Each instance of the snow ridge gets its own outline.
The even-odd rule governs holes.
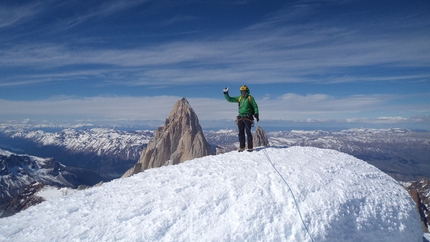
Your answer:
[[[279,172],[288,182],[295,197],[304,222],[315,241],[422,241],[422,231],[415,205],[406,190],[393,179],[373,166],[344,153],[316,148],[293,147],[258,149],[252,153],[233,152],[191,160],[178,165],[151,169],[128,178],[114,180],[103,185],[39,204],[11,217],[0,219],[0,241],[158,241],[312,241],[301,222],[288,188],[267,160],[266,153]]]

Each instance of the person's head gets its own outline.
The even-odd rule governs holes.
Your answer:
[[[240,87],[240,91],[242,96],[245,96],[249,94],[249,88],[245,85],[244,85]]]

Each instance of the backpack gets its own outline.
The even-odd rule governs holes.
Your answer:
[[[252,115],[256,114],[255,113],[254,108],[251,101],[251,95],[248,95],[248,101],[250,104],[252,109],[251,114]],[[241,95],[238,99],[238,105],[240,105],[240,102],[242,98],[242,97]]]

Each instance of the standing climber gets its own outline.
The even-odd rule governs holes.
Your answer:
[[[238,151],[241,152],[245,150],[245,130],[246,130],[248,149],[249,153],[253,151],[253,139],[251,131],[251,127],[253,126],[254,118],[259,122],[259,115],[258,106],[254,98],[250,94],[249,88],[244,84],[240,89],[241,95],[236,97],[231,97],[228,93],[229,89],[228,87],[223,89],[224,96],[228,102],[234,102],[238,103],[239,108],[238,113],[236,120],[239,132],[239,139],[240,147]]]

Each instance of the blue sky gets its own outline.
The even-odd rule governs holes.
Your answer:
[[[165,120],[178,98],[186,97],[197,114],[204,127],[216,127],[234,128],[233,120],[237,112],[237,106],[225,100],[222,93],[223,87],[230,87],[230,95],[239,95],[239,86],[248,85],[260,108],[260,125],[278,127],[400,127],[430,129],[430,0],[397,1],[325,0],[274,1],[232,0],[208,1],[186,0],[169,1],[157,0],[105,1],[50,1],[1,1],[0,6],[0,120],[4,122],[12,120],[30,120],[40,122],[145,123],[151,120]]]

